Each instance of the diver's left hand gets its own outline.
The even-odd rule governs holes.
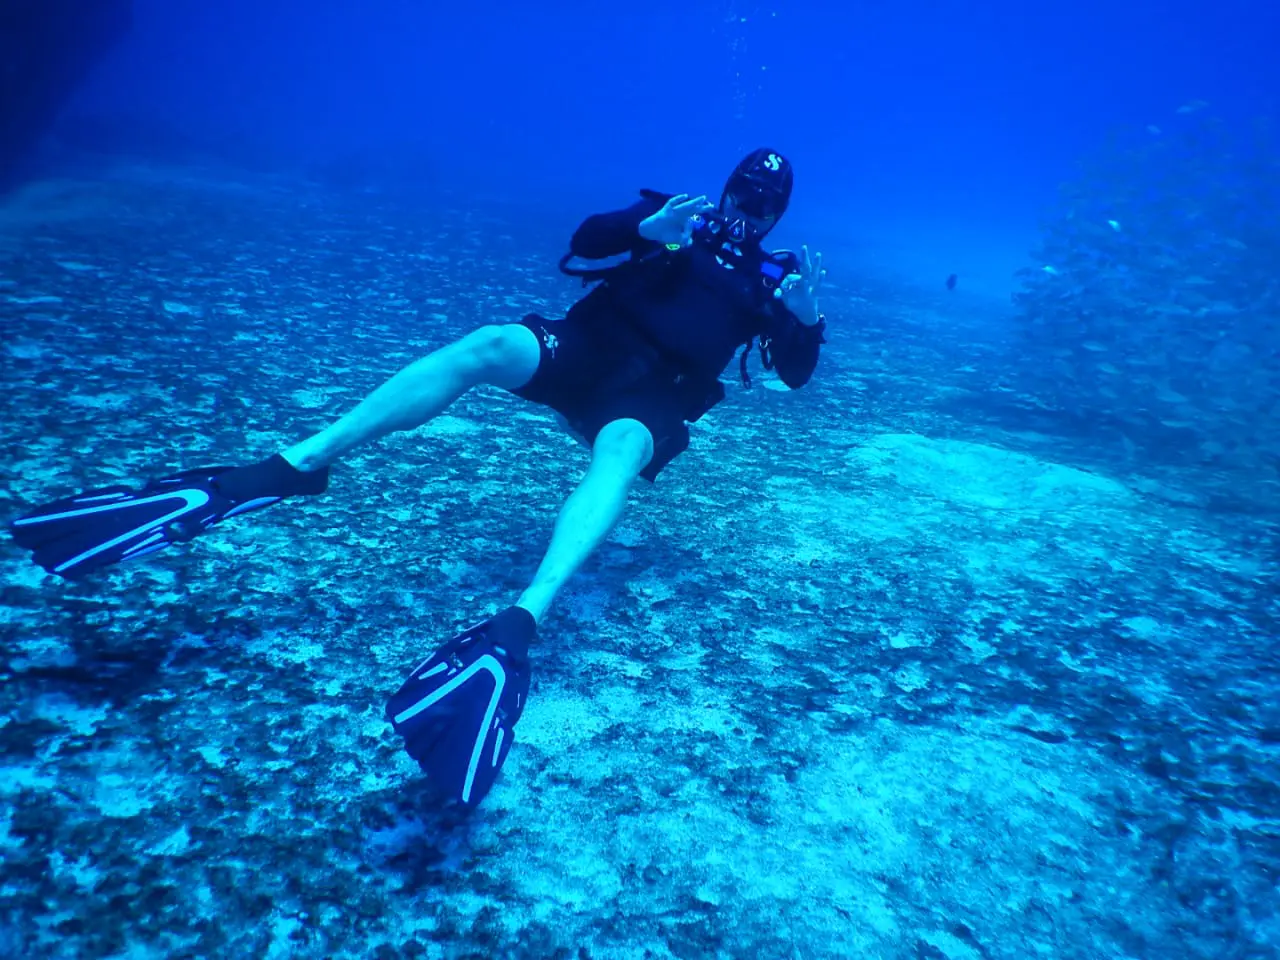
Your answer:
[[[798,266],[798,272],[789,274],[784,278],[780,287],[780,298],[789,311],[802,323],[809,326],[816,325],[820,319],[817,296],[822,281],[827,272],[822,267],[822,254],[816,253],[811,259],[807,245],[803,247]]]

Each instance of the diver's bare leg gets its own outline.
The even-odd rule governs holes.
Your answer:
[[[555,524],[551,542],[530,586],[517,601],[517,605],[528,610],[539,622],[563,586],[607,536],[622,515],[630,488],[653,456],[653,439],[648,429],[638,421],[625,419],[607,424],[597,436],[592,447],[592,459],[586,475],[562,507]]]
[[[537,370],[541,350],[537,336],[525,326],[510,324],[483,327],[407,366],[369,394],[357,407],[327,428],[282,452],[285,459],[300,470],[311,471],[328,465],[352,449],[393,432],[415,429],[439,414],[471,387],[484,383],[515,390],[529,381]]]

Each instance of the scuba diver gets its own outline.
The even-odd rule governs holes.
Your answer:
[[[473,806],[487,794],[511,748],[530,685],[529,647],[539,622],[562,587],[615,526],[637,477],[651,481],[691,442],[688,427],[726,395],[719,377],[741,347],[740,376],[748,384],[747,359],[756,343],[762,364],[792,389],[805,385],[816,367],[825,324],[816,299],[824,273],[820,256],[763,250],[761,243],[789,206],[793,183],[792,165],[777,150],[759,149],[747,156],[729,177],[717,206],[703,197],[645,192],[627,209],[591,216],[576,231],[560,268],[594,288],[557,321],[530,314],[519,322],[485,326],[405,367],[328,428],[255,465],[187,470],[134,489],[116,486],[71,496],[35,510],[10,524],[14,537],[45,570],[69,579],[191,539],[227,519],[297,496],[322,494],[328,487],[329,465],[357,447],[394,432],[420,428],[476,384],[492,384],[551,409],[591,448],[587,473],[559,511],[548,548],[527,590],[506,610],[455,637],[416,668],[387,704],[387,717],[434,785],[451,799]],[[624,257],[619,263],[592,267],[577,263]]]

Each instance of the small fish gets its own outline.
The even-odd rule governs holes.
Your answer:
[[[1121,226],[1119,222],[1113,219],[1107,221],[1108,225],[1115,231],[1118,232],[1121,230]]]
[[[1046,265],[1041,268],[1043,272],[1052,276],[1057,276],[1059,272],[1056,268],[1051,265]]]
[[[953,291],[956,287],[958,279],[957,275],[953,273],[948,276],[946,280],[946,287],[949,291]]]

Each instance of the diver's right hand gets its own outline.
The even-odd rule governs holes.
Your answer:
[[[661,209],[639,223],[639,233],[642,238],[661,244],[685,246],[691,241],[694,225],[692,218],[696,214],[713,208],[714,204],[710,203],[704,194],[691,199],[687,194],[678,194],[667,201]]]

